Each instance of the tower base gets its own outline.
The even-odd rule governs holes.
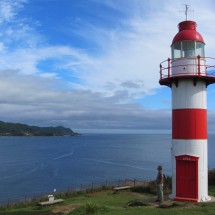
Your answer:
[[[194,198],[188,198],[180,197],[176,197],[175,196],[174,201],[179,201],[186,202],[184,201],[189,202],[198,202],[198,199]]]
[[[188,202],[207,202],[212,201],[212,198],[209,196],[207,196],[201,199],[200,200],[196,198],[192,198],[178,197],[173,197],[171,193],[169,196],[169,198],[175,201]]]

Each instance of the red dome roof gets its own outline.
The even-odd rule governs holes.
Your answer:
[[[192,21],[184,21],[180,23],[179,24],[179,31],[175,36],[172,42],[172,44],[180,41],[191,40],[192,40],[204,43],[203,36],[202,38],[201,34],[196,31],[196,22]]]

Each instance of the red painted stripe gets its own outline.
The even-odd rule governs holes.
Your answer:
[[[207,110],[205,109],[173,109],[172,112],[172,138],[175,139],[207,139]]]

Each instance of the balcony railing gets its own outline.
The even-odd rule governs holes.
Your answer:
[[[160,66],[160,81],[161,83],[163,79],[168,79],[175,78],[195,76],[196,77],[215,78],[215,58],[196,56],[198,57],[193,57],[181,58],[171,59],[169,58],[161,63]],[[173,71],[178,69],[179,67],[183,68],[188,67],[192,68],[192,73],[187,72],[178,70],[175,74]],[[177,61],[177,64],[173,63]]]

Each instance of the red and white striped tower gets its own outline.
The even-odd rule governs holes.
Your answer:
[[[207,122],[206,89],[209,84],[215,83],[215,76],[209,74],[210,65],[206,65],[206,59],[204,51],[205,44],[202,35],[196,31],[196,22],[187,20],[179,23],[179,31],[175,36],[172,42],[172,58],[165,61],[160,64],[160,84],[171,87],[172,91],[172,196],[175,200],[182,201],[206,201],[210,200],[208,193],[208,171]]]

